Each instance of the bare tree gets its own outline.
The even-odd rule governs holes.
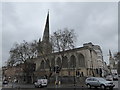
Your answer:
[[[36,58],[38,53],[37,50],[36,45],[37,47],[37,42],[36,41],[29,43],[24,40],[23,43],[20,44],[16,43],[15,44],[11,49],[9,53],[10,53],[10,57],[8,63],[9,65],[13,65],[17,63],[22,63],[26,62],[26,60],[34,58]]]
[[[67,50],[72,49],[74,48],[75,40],[76,42],[76,37],[73,29],[69,30],[66,28],[62,31],[63,30],[59,30],[53,33],[52,37],[51,35],[51,40],[53,51],[58,52]]]
[[[43,58],[49,68],[49,74],[46,76],[51,77],[52,73],[53,73],[53,69],[51,65],[50,66],[50,62],[47,61],[46,57],[47,55],[52,53],[53,52],[45,54],[43,49],[44,49],[42,45],[42,42],[41,41],[37,42],[38,41],[34,41],[30,43],[29,43],[24,40],[23,42],[19,44],[17,43],[11,48],[10,53],[10,58],[8,62],[8,65],[12,66],[17,63],[25,63],[23,64],[27,65],[27,62],[25,61],[30,60],[34,58],[38,58],[37,57],[39,53]],[[51,35],[50,43],[52,47],[54,53],[55,52],[62,52],[61,55],[64,60],[64,54],[66,50],[73,49],[74,47],[75,42],[76,38],[75,34],[73,29],[69,30],[66,28],[62,31],[63,30],[59,30],[53,33],[52,37]],[[61,70],[63,63],[62,61],[60,68],[60,70]],[[27,73],[27,71],[30,71],[26,69],[23,71]],[[28,73],[29,75],[29,72]]]
[[[38,53],[37,48],[37,41],[34,41],[29,43],[24,40],[23,42],[19,44],[17,43],[14,44],[14,45],[11,49],[9,53],[10,53],[10,56],[8,62],[8,66],[11,66],[18,65],[18,66],[23,64],[23,66],[19,68],[22,68],[23,70],[23,74],[24,72],[23,77],[25,77],[26,82],[29,82],[30,80],[30,76],[32,78],[33,77],[33,73],[35,70],[35,64],[30,62],[28,62],[26,61],[32,60],[32,59],[37,57]]]
[[[66,28],[63,30],[59,30],[53,33],[52,37],[51,35],[51,40],[53,52],[63,52],[61,53],[62,59],[64,59],[64,54],[66,50],[68,50],[73,49],[75,45],[76,37],[73,29],[69,30]],[[63,63],[63,62],[62,60],[60,67],[59,65],[61,71]]]
[[[67,50],[75,48],[74,47],[74,45],[76,38],[74,31],[75,30],[70,29],[72,30],[68,30],[66,27],[63,31],[61,30],[59,30],[53,33],[53,35],[51,35],[50,42],[51,47],[52,45],[52,50],[53,52],[45,54],[44,51],[43,45],[41,40],[39,40],[38,44],[37,49],[40,55],[40,57],[41,55],[43,59],[46,63],[46,64],[49,68],[49,73],[47,76],[49,79],[53,73],[54,68],[52,67],[54,66],[51,66],[49,61],[48,61],[46,57],[49,56],[47,55],[55,52],[62,52],[61,55],[64,60],[64,52]],[[60,71],[61,70],[63,63],[64,62],[62,62],[59,67],[60,67]]]
[[[46,64],[49,68],[49,72],[46,76],[48,77],[46,78],[50,78],[53,73],[53,71],[52,66],[51,66],[49,61],[48,61],[46,57],[49,56],[47,55],[52,53],[53,52],[49,53],[51,52],[47,53],[43,52],[46,51],[44,49],[46,48],[43,47],[43,43],[39,38],[39,42],[37,42],[37,50],[39,54],[43,59],[46,63]],[[46,49],[49,51],[49,48]],[[45,68],[44,69],[45,71]]]

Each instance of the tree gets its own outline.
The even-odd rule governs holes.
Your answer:
[[[67,50],[75,48],[74,47],[74,46],[76,38],[75,34],[73,29],[69,30],[66,28],[62,31],[63,30],[59,30],[53,33],[52,37],[51,35],[51,40],[53,51],[54,51],[58,52]]]
[[[33,40],[35,41],[29,43],[24,40],[23,42],[19,44],[17,43],[15,43],[13,47],[11,49],[9,53],[10,53],[10,57],[8,61],[8,66],[15,66],[13,65],[18,66],[20,67],[18,68],[21,68],[23,70],[23,74],[24,78],[27,83],[30,82],[34,75],[33,73],[35,70],[35,64],[34,63],[30,63],[29,60],[33,60],[32,59],[37,57],[38,53],[37,48],[37,41]],[[20,73],[22,72],[18,72],[18,76]],[[22,64],[22,67],[19,66],[21,66]]]
[[[43,50],[46,49],[48,50],[46,51],[51,51],[49,49],[51,48],[44,48],[43,44],[44,45],[43,43],[45,42],[42,42],[39,38],[39,42],[37,42],[37,50],[40,56],[42,56],[44,61],[46,62],[46,64],[49,68],[49,74],[45,75],[46,76],[49,78],[49,76],[50,78],[53,72],[52,67],[53,66],[51,66],[49,61],[46,59],[47,55],[52,53],[53,52],[44,53],[46,52],[43,52],[47,50]],[[49,43],[50,43],[50,42],[49,41]],[[44,70],[45,70],[45,69],[44,68]]]
[[[63,60],[64,58],[64,54],[66,50],[68,50],[73,49],[75,45],[76,37],[73,29],[69,30],[66,28],[62,31],[63,30],[59,30],[53,33],[53,35],[51,37],[51,41],[53,52],[62,52],[61,55]],[[63,61],[59,67],[60,67],[60,69],[61,71],[63,63]]]
[[[13,66],[15,64],[20,63],[18,64],[26,62],[26,60],[31,59],[37,57],[38,54],[36,46],[37,46],[37,41],[32,41],[34,42],[29,43],[24,40],[23,43],[17,44],[19,43],[15,43],[15,44],[11,49],[9,53],[10,53],[10,57],[8,63],[9,66]]]
[[[69,30],[66,28],[62,31],[63,30],[59,30],[53,33],[52,37],[51,35],[51,40],[52,48],[53,50],[51,51],[56,52],[62,53],[60,54],[62,58],[62,60],[61,62],[59,58],[58,60],[60,61],[57,61],[57,66],[54,67],[59,69],[56,70],[56,83],[58,83],[58,78],[57,78],[60,71],[62,70],[63,64],[65,60],[65,51],[68,50],[75,48],[74,47],[75,42],[76,38],[75,34],[73,29]],[[75,83],[75,76],[74,78],[74,85]],[[74,72],[76,72],[75,69],[74,67]],[[74,65],[77,63],[72,64]]]
[[[30,43],[29,43],[24,40],[23,42],[19,44],[17,43],[12,47],[9,53],[10,53],[10,58],[8,62],[9,67],[10,66],[13,66],[18,63],[18,64],[22,63],[27,64],[27,60],[30,60],[34,58],[37,58],[38,54],[41,55],[49,68],[49,74],[46,76],[50,77],[52,75],[53,71],[52,67],[46,58],[47,54],[51,54],[49,53],[45,54],[44,51],[43,45],[41,44],[45,42],[42,42],[40,39],[38,43],[36,40]],[[53,35],[51,35],[50,42],[51,45],[53,49],[53,52],[62,52],[62,55],[61,53],[63,60],[64,58],[64,53],[66,50],[73,49],[74,47],[74,45],[76,38],[74,31],[75,30],[70,29],[72,30],[68,30],[66,27],[63,31],[61,30],[59,30],[53,33]],[[26,72],[28,75],[27,71],[30,71],[26,69],[23,71]],[[63,63],[62,61],[60,68],[60,71],[62,67],[62,63]]]

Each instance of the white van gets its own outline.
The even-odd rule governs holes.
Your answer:
[[[34,86],[38,88],[41,87],[39,88],[43,87],[46,87],[48,84],[48,80],[46,79],[38,79],[37,82],[34,83]]]

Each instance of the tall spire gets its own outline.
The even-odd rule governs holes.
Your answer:
[[[52,52],[52,48],[51,44],[49,40],[49,12],[48,10],[46,22],[44,30],[43,37],[41,42],[41,46],[42,48],[43,54],[48,54]]]
[[[112,57],[111,50],[109,48],[109,56]]]
[[[48,12],[46,22],[44,30],[43,38],[42,41],[49,42],[49,10]]]

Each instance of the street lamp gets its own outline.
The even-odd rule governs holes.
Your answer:
[[[58,65],[57,64],[54,68],[54,71],[56,75],[56,80],[55,81],[56,83],[54,84],[58,84],[58,74],[60,71],[60,69]]]
[[[76,66],[75,68],[76,64],[75,66],[76,62],[74,60],[73,65],[73,69],[74,81],[74,86],[76,86],[76,76],[75,78],[76,74]]]

